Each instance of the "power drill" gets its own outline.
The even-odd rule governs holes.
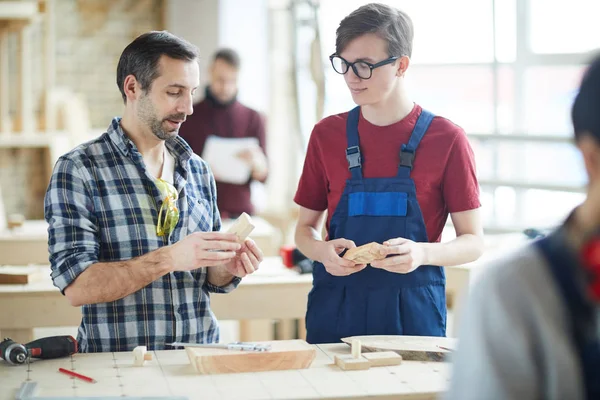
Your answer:
[[[50,359],[65,357],[77,353],[78,349],[77,341],[71,336],[53,336],[32,341],[23,345],[16,342],[9,338],[5,338],[0,344],[0,358],[4,359],[8,364],[17,365],[25,363],[29,358]]]

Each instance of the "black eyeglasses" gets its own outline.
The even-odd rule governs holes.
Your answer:
[[[333,54],[329,57],[333,68],[336,72],[343,75],[351,68],[358,77],[362,79],[367,79],[371,78],[373,69],[392,63],[399,58],[395,56],[374,64],[369,63],[365,61],[359,60],[352,63],[348,62],[337,54]]]

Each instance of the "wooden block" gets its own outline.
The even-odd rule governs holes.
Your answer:
[[[372,366],[376,367],[377,366],[388,366],[399,365],[402,361],[402,357],[398,354],[392,351],[386,352],[377,352],[363,353],[361,356],[371,362]]]
[[[48,268],[38,267],[0,266],[0,284],[28,284],[34,282],[43,280],[45,276],[49,276],[50,272]]]
[[[246,213],[242,213],[238,218],[228,230],[227,233],[234,233],[238,238],[238,242],[243,243],[245,240],[254,229],[256,227],[252,223],[250,216]]]
[[[202,374],[214,374],[269,371],[274,370],[281,370],[304,369],[309,367],[316,356],[316,348],[302,340],[283,340],[279,341],[255,342],[271,345],[271,350],[263,352],[242,351],[213,348],[185,347],[190,361],[197,373]]]
[[[9,214],[7,221],[7,225],[8,229],[12,229],[22,227],[25,222],[25,218],[23,215],[19,214],[11,214],[10,216]]]
[[[351,349],[353,358],[360,358],[361,356],[361,344],[360,340],[356,339],[353,339],[351,343]]]
[[[134,362],[134,366],[143,366],[145,361],[153,360],[152,359],[152,354],[147,352],[147,347],[145,346],[138,346],[133,350]]]
[[[334,358],[335,364],[340,368],[344,370],[364,370],[369,369],[372,365],[370,361],[362,357],[358,358],[355,358],[351,355],[335,355]]]
[[[380,254],[380,249],[384,246],[376,242],[372,242],[367,244],[354,248],[347,250],[343,257],[345,259],[353,261],[357,264],[367,264],[373,261],[382,259],[387,256]]]

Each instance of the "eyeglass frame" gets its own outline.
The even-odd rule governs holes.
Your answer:
[[[333,52],[329,57],[332,67],[337,74],[344,75],[352,68],[355,75],[361,79],[370,79],[372,76],[373,70],[379,67],[392,63],[401,57],[396,56],[392,56],[384,60],[374,64],[368,62],[360,59],[356,61],[351,63],[349,62],[339,55]],[[364,78],[359,75],[355,66],[355,64],[360,62],[368,66],[370,71],[369,77]],[[333,63],[333,59],[337,57],[342,60],[348,67],[346,71],[342,73],[337,71]]]

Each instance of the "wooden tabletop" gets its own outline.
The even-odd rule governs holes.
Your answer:
[[[362,371],[343,371],[333,364],[333,357],[337,354],[350,354],[350,347],[345,344],[326,344],[317,346],[317,356],[309,369],[235,374],[199,375],[195,373],[184,350],[154,351],[152,360],[142,367],[133,367],[133,356],[131,352],[83,354],[77,354],[65,359],[36,361],[30,365],[10,366],[0,361],[1,400],[12,400],[23,382],[30,380],[38,383],[37,396],[53,397],[98,396],[185,396],[191,399],[241,400],[248,399],[283,399],[287,398],[304,399],[326,398],[331,399],[434,399],[447,388],[451,366],[445,362],[403,361],[401,365],[389,367],[375,367]],[[95,384],[73,379],[57,372],[60,367],[70,369],[98,380]]]

